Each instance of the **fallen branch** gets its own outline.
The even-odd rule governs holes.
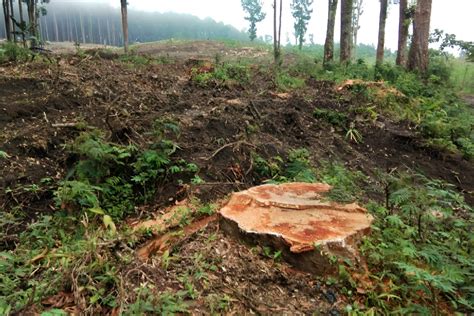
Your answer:
[[[229,147],[235,146],[239,146],[244,144],[250,147],[255,148],[256,148],[256,146],[252,144],[245,141],[236,141],[238,142],[229,143],[217,149],[209,158],[205,158],[205,160],[210,160],[212,159],[223,150]]]
[[[182,242],[200,230],[204,228],[209,224],[217,220],[218,218],[217,214],[216,214],[193,223],[183,228],[182,234],[176,234],[176,231],[172,231],[165,234],[149,242],[143,247],[137,250],[136,254],[139,259],[143,261],[147,261],[150,257],[152,255],[156,253],[162,254],[177,244]]]

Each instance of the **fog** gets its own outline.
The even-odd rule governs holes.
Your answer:
[[[236,30],[245,31],[248,26],[241,8],[240,0],[152,0],[128,0],[130,11],[130,24],[134,34],[134,27],[143,30],[144,25],[140,25],[143,16],[149,25],[155,26],[147,32],[146,38],[150,40],[162,39],[177,33],[163,32],[154,37],[149,33],[154,31],[161,32],[167,20],[157,21],[153,24],[151,20],[165,17],[161,15],[152,16],[143,12],[158,12],[163,13],[170,12],[194,15],[202,19],[209,17],[216,21],[231,25],[237,29],[229,28],[218,32],[219,36],[207,31],[200,31],[198,38],[220,38],[234,37],[239,40],[243,37]],[[474,41],[474,33],[472,29],[471,16],[474,11],[474,0],[433,0],[432,21],[432,29],[438,28],[457,35],[458,39]],[[107,27],[117,29],[116,39],[110,39],[110,43],[120,43],[119,25],[115,25],[120,22],[118,18],[120,0],[51,0],[50,4],[46,6],[49,11],[60,10],[62,14],[73,15],[78,7],[84,7],[87,12],[99,10],[101,16],[106,16],[109,11],[111,21]],[[371,44],[375,45],[377,40],[379,5],[379,0],[364,0],[364,13],[361,17],[361,27],[359,33],[359,43]],[[314,0],[313,9],[313,16],[308,28],[307,39],[311,33],[315,43],[323,44],[326,30],[327,0]],[[386,47],[395,50],[397,46],[398,16],[398,5],[391,4],[389,10],[386,32]],[[284,7],[282,41],[286,44],[289,40],[294,44],[293,27],[293,21],[290,10],[290,0],[284,0]],[[258,36],[272,35],[272,0],[263,0],[266,19],[258,25]],[[180,22],[183,29],[196,27],[197,23],[188,17]],[[69,30],[70,38],[82,39],[81,32]],[[336,23],[336,42],[339,37],[339,19]],[[51,23],[52,17],[48,17],[42,22],[46,24]],[[185,30],[185,38],[193,37],[192,33]],[[135,34],[130,39],[143,37],[140,32],[139,36]],[[43,34],[48,36],[52,38],[51,34]],[[69,28],[74,29],[74,25]]]
[[[246,29],[247,25],[240,4],[240,0],[151,0],[128,0],[130,7],[146,11],[155,11],[164,12],[171,11],[192,14],[202,18],[208,16],[218,21],[230,24],[239,29]],[[474,10],[474,0],[433,0],[432,19],[432,29],[438,28],[457,35],[459,39],[474,41],[472,14]],[[361,28],[359,34],[359,43],[376,44],[378,28],[379,0],[364,0],[364,13],[361,18]],[[314,0],[313,6],[314,10],[313,17],[309,25],[308,34],[314,34],[315,43],[323,43],[326,30],[327,6],[327,0]],[[386,33],[386,47],[396,50],[398,31],[398,5],[390,5]],[[259,26],[258,35],[272,34],[272,0],[263,0],[267,17]],[[285,11],[284,12],[283,41],[286,41],[287,33],[293,41],[293,22],[290,10],[290,0],[284,0]],[[119,0],[108,0],[111,5],[119,5]],[[336,41],[339,37],[339,31],[337,26],[336,31]]]

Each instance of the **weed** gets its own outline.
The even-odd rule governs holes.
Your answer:
[[[121,62],[126,63],[127,63],[139,66],[147,65],[151,63],[151,59],[147,57],[140,55],[135,54],[131,54],[129,55],[121,55],[119,59]]]
[[[346,128],[348,124],[348,117],[346,114],[338,112],[338,111],[327,109],[318,108],[314,110],[313,114],[316,119],[320,119],[332,125],[342,128]]]
[[[4,151],[1,151],[0,149],[0,159],[7,159],[11,157]]]
[[[227,312],[230,307],[232,300],[227,294],[210,294],[205,298],[207,305],[208,305],[211,312],[211,314],[225,314],[225,312]]]
[[[31,57],[31,51],[28,49],[20,46],[15,43],[10,42],[6,42],[0,46],[0,63],[3,62],[11,61],[16,62],[23,62],[28,61]]]
[[[355,124],[352,122],[351,121],[350,126],[346,133],[346,139],[350,140],[349,141],[357,143],[357,144],[362,142],[363,138],[360,132],[355,128]]]
[[[474,294],[468,280],[474,272],[474,265],[470,257],[470,249],[473,241],[472,230],[474,224],[472,211],[464,202],[462,197],[449,186],[440,181],[430,180],[420,176],[401,175],[391,180],[390,209],[370,203],[369,208],[376,217],[376,222],[373,228],[374,233],[366,239],[362,248],[368,259],[378,281],[391,279],[383,289],[382,293],[378,292],[371,296],[371,304],[378,312],[395,311],[401,313],[440,314],[442,301],[449,300],[456,310],[470,309],[474,308]],[[391,297],[399,299],[386,300]]]
[[[123,312],[124,315],[137,315],[148,314],[173,315],[179,313],[188,313],[188,307],[184,300],[184,292],[179,292],[175,294],[170,292],[166,292],[158,293],[154,286],[149,284],[145,284],[136,289],[137,297],[136,301],[129,306],[127,306]]]
[[[58,206],[69,211],[79,211],[87,209],[97,214],[106,214],[115,219],[120,219],[134,210],[135,205],[145,202],[153,195],[157,182],[164,182],[169,174],[185,173],[194,174],[198,171],[198,167],[183,160],[173,160],[172,156],[179,147],[166,137],[179,134],[179,128],[174,122],[167,120],[160,120],[155,122],[152,134],[154,142],[147,148],[140,150],[134,146],[123,146],[105,141],[103,135],[96,131],[81,134],[70,147],[71,152],[79,157],[69,176],[75,179],[62,182],[60,187],[55,194]]]
[[[250,73],[249,68],[246,64],[236,63],[222,63],[214,67],[207,65],[200,68],[194,68],[192,71],[192,81],[196,83],[198,86],[205,87],[211,84],[218,85],[225,85],[237,83],[238,84],[244,84],[249,82],[250,78]]]
[[[305,86],[305,80],[297,77],[294,77],[289,74],[285,72],[279,72],[276,77],[276,85],[278,89],[284,91],[288,91],[297,89],[301,88]]]

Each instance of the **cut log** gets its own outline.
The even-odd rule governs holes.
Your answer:
[[[251,243],[271,247],[282,252],[283,258],[299,269],[320,275],[335,272],[337,267],[332,263],[335,256],[341,258],[347,258],[356,263],[361,261],[357,249],[357,245],[361,238],[369,233],[373,217],[363,208],[354,203],[345,205],[328,201],[325,197],[332,187],[326,184],[289,183],[278,185],[263,185],[238,193],[234,193],[229,201],[220,211],[220,224],[222,229],[230,235]]]

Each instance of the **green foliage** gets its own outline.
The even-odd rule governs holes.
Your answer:
[[[318,119],[322,120],[332,125],[345,129],[348,125],[348,118],[347,114],[343,113],[333,110],[330,109],[316,108],[313,113],[314,117]]]
[[[473,230],[474,226],[474,215],[471,208],[465,204],[462,196],[452,190],[453,187],[437,180],[430,180],[420,176],[401,175],[390,178],[390,190],[389,209],[373,204],[368,207],[376,217],[372,235],[366,239],[362,248],[368,259],[376,280],[387,284],[369,299],[368,304],[377,307],[378,312],[384,312],[398,310],[399,313],[440,314],[441,302],[447,299],[455,310],[472,310],[474,306],[474,290],[470,281],[474,275],[474,265],[471,252],[474,240]],[[391,301],[384,299],[388,297],[398,298]]]
[[[31,57],[31,51],[28,49],[20,46],[15,43],[9,42],[7,42],[1,45],[0,46],[0,63],[3,62],[11,61],[18,62],[24,62],[30,59]]]
[[[358,198],[362,196],[362,192],[361,187],[367,180],[363,173],[359,171],[353,171],[349,170],[342,164],[337,162],[321,161],[321,166],[317,169],[316,176],[319,181],[329,184],[333,187],[328,196],[331,200],[339,202],[353,202]]]
[[[121,62],[128,63],[136,65],[146,65],[150,64],[152,60],[151,59],[141,55],[134,54],[131,54],[127,55],[121,55],[119,59]]]
[[[137,294],[137,298],[135,302],[126,307],[123,313],[125,315],[140,315],[149,314],[170,315],[174,315],[180,313],[188,313],[188,305],[184,302],[185,294],[182,290],[176,294],[169,292],[157,293],[157,292],[153,285],[145,284],[136,289]]]
[[[209,86],[210,84],[217,85],[230,85],[234,83],[243,84],[248,83],[250,79],[250,73],[248,65],[240,63],[226,63],[228,62],[217,65],[216,67],[208,67],[212,69],[206,69],[206,71],[202,71],[198,68],[194,68],[192,71],[192,79],[198,86],[205,87]]]
[[[286,163],[279,157],[273,157],[269,161],[256,154],[253,155],[254,172],[264,181],[272,183],[297,182],[309,182],[307,183],[320,182],[329,184],[334,187],[327,196],[331,200],[341,202],[352,202],[362,195],[361,185],[367,181],[366,177],[359,171],[350,171],[343,165],[336,162],[320,161],[320,167],[314,168],[310,160],[310,155],[307,149],[290,150]]]
[[[10,156],[4,151],[0,150],[0,159],[8,159]]]
[[[173,161],[172,156],[178,148],[175,143],[167,139],[168,136],[179,134],[179,128],[175,123],[165,120],[160,120],[155,122],[153,133],[154,142],[147,148],[139,149],[134,146],[123,146],[105,141],[103,135],[96,131],[81,134],[70,147],[71,153],[79,157],[70,174],[75,179],[64,181],[55,193],[57,204],[63,209],[75,212],[83,210],[89,210],[97,214],[106,214],[111,216],[115,219],[119,219],[133,212],[135,205],[145,202],[152,197],[158,182],[164,182],[170,174],[184,173],[195,174],[198,170],[196,165],[187,163],[183,160]]]
[[[86,297],[91,305],[100,304],[111,307],[115,305],[116,293],[110,288],[118,288],[119,279],[116,273],[116,266],[120,265],[125,257],[119,258],[109,254],[101,243],[115,244],[118,240],[113,236],[99,229],[94,228],[88,231],[88,238],[83,238],[86,226],[74,224],[71,219],[55,216],[44,216],[28,226],[19,236],[19,241],[15,250],[0,252],[0,302],[5,300],[11,310],[17,312],[29,305],[50,296],[75,284],[82,287],[81,296]],[[129,257],[133,257],[133,253],[129,253]]]
[[[257,36],[257,29],[256,24],[264,20],[266,15],[262,10],[262,2],[259,0],[241,0],[241,4],[243,9],[248,15],[244,17],[251,24],[248,31],[250,40],[253,41]]]
[[[292,0],[291,5],[292,15],[295,20],[294,25],[294,33],[298,40],[298,45],[300,50],[301,50],[305,40],[304,38],[307,31],[307,27],[312,15],[313,9],[311,9],[312,3],[313,5],[313,0]]]
[[[292,76],[286,72],[282,71],[277,74],[276,79],[276,86],[277,86],[279,90],[286,91],[290,91],[292,90],[301,88],[305,86],[305,80],[301,78]]]

